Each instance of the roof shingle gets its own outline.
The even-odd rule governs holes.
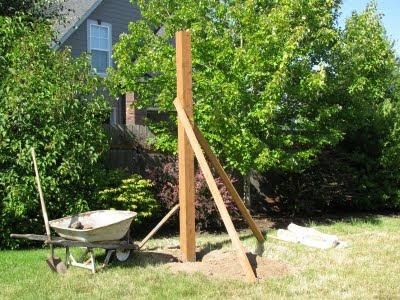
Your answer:
[[[103,0],[67,0],[62,3],[62,8],[61,12],[62,18],[55,21],[54,25],[54,29],[56,33],[57,39],[61,45],[68,37],[88,16]]]

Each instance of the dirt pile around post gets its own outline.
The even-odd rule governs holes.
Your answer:
[[[182,272],[191,273],[199,272],[207,276],[213,276],[228,279],[238,279],[243,280],[245,279],[245,275],[237,258],[237,253],[232,250],[214,250],[199,258],[197,262],[171,262],[166,264],[165,266],[174,273]],[[257,278],[261,280],[274,277],[282,277],[290,272],[289,268],[286,264],[263,257],[248,253],[248,256],[251,264],[256,272]]]

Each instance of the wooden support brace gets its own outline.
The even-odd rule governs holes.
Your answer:
[[[256,282],[256,277],[252,267],[246,254],[246,251],[241,242],[231,219],[210,169],[201,147],[196,137],[190,122],[179,99],[175,99],[174,104],[178,114],[178,118],[183,128],[198,161],[200,167],[204,175],[219,212],[235,249],[237,250],[238,257],[244,271],[247,279],[252,282]]]
[[[176,204],[163,218],[138,245],[138,249],[141,249],[147,242],[163,225],[179,208],[179,204]]]
[[[228,191],[231,195],[233,200],[255,236],[259,242],[265,242],[265,238],[251,216],[249,212],[243,202],[243,201],[230,180],[228,176],[224,170],[217,157],[213,152],[207,141],[197,126],[193,124],[193,129],[198,141],[215,170],[222,180]]]

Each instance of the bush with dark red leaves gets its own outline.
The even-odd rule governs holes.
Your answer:
[[[148,178],[153,181],[157,197],[161,207],[166,211],[170,209],[179,202],[178,166],[178,162],[175,157],[171,157],[164,160],[159,166],[147,171]],[[210,192],[204,176],[200,169],[198,167],[195,173],[195,196],[196,218],[196,230],[213,230],[222,228],[223,224],[217,208]],[[221,178],[215,177],[216,182],[225,204],[234,222],[239,219],[240,214],[236,206],[232,201],[231,196],[223,183]],[[231,182],[236,182],[237,180],[231,177]],[[178,221],[176,217],[174,221]]]

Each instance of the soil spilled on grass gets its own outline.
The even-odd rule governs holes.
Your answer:
[[[164,249],[159,251],[155,251],[151,253],[146,252],[154,258],[161,254],[170,256],[169,257],[168,261],[164,261],[165,267],[174,273],[182,272],[189,273],[199,272],[207,276],[228,279],[234,279],[245,280],[245,275],[237,258],[237,253],[231,249],[214,250],[202,256],[198,255],[198,261],[194,262],[182,262],[180,256],[179,250],[175,249]],[[261,280],[276,277],[281,277],[291,272],[288,265],[282,262],[269,259],[265,257],[261,257],[251,253],[247,253],[250,262],[257,276],[257,278]]]

